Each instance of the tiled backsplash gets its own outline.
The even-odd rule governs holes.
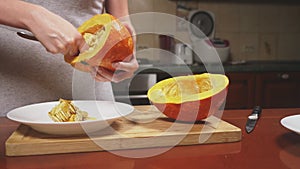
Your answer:
[[[192,9],[200,9],[210,11],[214,13],[216,21],[216,32],[215,37],[229,40],[231,49],[231,60],[300,60],[300,51],[298,43],[300,36],[300,3],[294,3],[286,2],[274,3],[273,1],[269,1],[262,3],[258,1],[252,2],[249,0],[249,2],[227,1],[229,2],[215,1],[195,1],[181,2],[185,7]],[[178,14],[176,1],[162,0],[129,0],[130,9],[130,13],[149,12],[161,12],[174,15]],[[159,48],[159,39],[157,35],[142,35],[137,36],[137,42],[138,48],[143,48],[147,47],[152,48]],[[174,31],[177,23],[171,23],[167,26],[171,28],[170,31]],[[155,60],[157,56],[139,56],[150,58]],[[175,32],[178,33],[186,33],[184,32]]]

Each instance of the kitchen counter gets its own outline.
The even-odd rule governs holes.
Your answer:
[[[162,73],[162,71],[164,71],[170,73],[184,74],[189,72],[198,73],[206,72],[207,70],[214,71],[216,72],[210,72],[213,73],[217,72],[215,73],[221,72],[221,74],[224,69],[225,72],[280,72],[284,71],[289,72],[299,72],[300,70],[300,61],[247,61],[247,62],[225,63],[221,65],[211,64],[205,66],[202,64],[195,64],[186,66],[180,65],[158,65],[160,64],[155,65],[155,64],[150,66],[148,65],[140,65],[140,68],[138,72],[142,71],[142,73]]]
[[[156,168],[169,169],[180,169],[184,168],[189,169],[200,168],[227,169],[254,169],[279,168],[281,169],[296,168],[300,166],[300,135],[290,131],[281,126],[280,121],[283,117],[295,114],[299,114],[300,109],[264,109],[256,127],[252,133],[248,134],[245,131],[245,125],[247,117],[252,110],[244,109],[246,110],[225,110],[222,119],[242,129],[242,140],[238,142],[200,145],[186,146],[181,146],[175,147],[165,153],[155,156],[147,158],[127,158],[118,156],[108,152],[68,153],[70,154],[43,155],[16,157],[9,157],[5,156],[5,142],[12,132],[15,131],[19,124],[11,121],[4,117],[0,118],[0,142],[1,146],[0,153],[0,168],[18,169],[21,168],[45,168],[49,169],[60,168],[70,168],[74,169],[89,168],[102,168],[111,169],[115,168],[130,169],[152,169]],[[133,153],[161,149],[159,148],[152,148],[154,149],[123,150],[124,152]]]

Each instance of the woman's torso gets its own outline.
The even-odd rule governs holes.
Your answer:
[[[12,28],[0,25],[0,91],[1,95],[0,104],[1,109],[0,116],[5,114],[10,110],[14,108],[33,103],[56,100],[60,98],[72,99],[72,83],[74,74],[74,70],[69,64],[65,63],[62,55],[54,55],[47,53],[45,48],[38,42],[32,41],[18,37],[16,34],[17,29]],[[70,21],[75,27],[77,27],[92,16],[102,12],[103,8],[103,0],[26,0],[26,1],[40,5]],[[110,83],[95,83],[96,91],[92,97],[86,96],[87,92],[81,92],[84,94],[83,99],[94,99],[109,100],[113,99],[111,87]],[[88,73],[85,73],[83,78],[92,79]],[[80,100],[80,92],[76,91],[76,98]],[[79,72],[75,73],[77,78],[82,75],[82,73]],[[81,89],[81,86],[75,86],[75,90]]]

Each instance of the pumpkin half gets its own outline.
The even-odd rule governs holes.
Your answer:
[[[225,100],[226,98],[229,82],[227,76],[220,74],[215,74],[203,73],[203,74],[184,76],[180,76],[167,79],[161,81],[157,83],[149,89],[147,95],[151,103],[160,111],[166,115],[167,117],[181,121],[189,121],[189,122],[202,120],[213,114],[218,110]]]
[[[113,16],[109,14],[99,14],[94,16],[82,24],[77,30],[81,33],[89,47],[88,49],[80,53],[78,56],[72,57],[65,55],[65,61],[69,63],[74,67],[79,70],[88,72],[91,71],[92,67],[102,67],[107,69],[111,71],[115,71],[115,69],[111,64],[115,62],[125,61],[129,61],[132,57],[134,46],[132,37],[130,33],[126,27],[118,20]]]

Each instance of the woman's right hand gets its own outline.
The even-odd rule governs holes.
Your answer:
[[[73,56],[79,53],[77,52],[84,46],[85,42],[82,36],[73,25],[61,17],[49,11],[42,7],[38,7],[37,10],[31,11],[31,19],[26,21],[26,25],[28,26],[28,30],[30,30],[43,45],[47,51],[54,54],[61,53],[67,55]]]
[[[60,53],[64,54],[68,54],[72,56],[76,54],[79,50],[85,43],[83,38],[81,35],[73,25],[61,17],[49,11],[41,6],[30,3],[24,1],[6,0],[0,0],[0,9],[1,13],[0,18],[0,23],[5,25],[28,30],[32,32],[48,51],[54,54]]]

